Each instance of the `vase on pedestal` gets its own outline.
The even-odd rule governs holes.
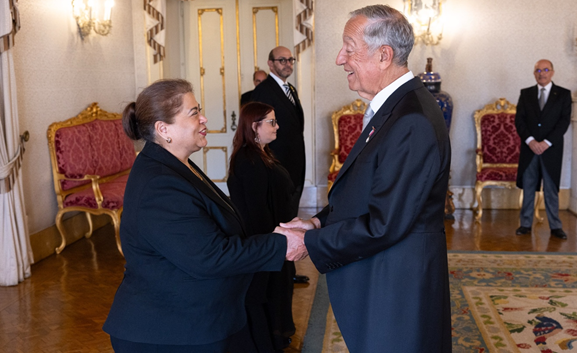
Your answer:
[[[443,115],[448,132],[451,126],[453,107],[453,101],[451,96],[446,92],[441,90],[441,77],[439,73],[433,71],[432,58],[427,58],[427,62],[425,72],[418,74],[418,76],[426,87],[436,100],[443,114]],[[445,203],[445,218],[450,219],[454,219],[453,215],[455,208],[452,198],[453,193],[447,189],[447,193]]]

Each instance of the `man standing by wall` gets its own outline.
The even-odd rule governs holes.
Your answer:
[[[564,140],[563,135],[567,130],[570,123],[571,109],[571,91],[555,85],[551,80],[554,74],[553,64],[548,60],[540,60],[535,64],[534,75],[538,85],[522,89],[517,107],[515,123],[521,142],[520,156],[517,177],[517,186],[523,190],[523,203],[520,216],[520,226],[516,231],[517,235],[530,234],[533,221],[535,192],[540,190],[543,181],[544,196],[547,216],[552,235],[561,239],[567,239],[558,215],[559,205],[558,197],[561,173]]]
[[[253,81],[254,87],[258,86],[259,84],[267,78],[267,74],[264,70],[259,70],[254,72],[253,77]],[[242,106],[250,101],[251,101],[251,96],[253,92],[253,90],[251,90],[246,92],[241,95],[241,100],[240,105]]]
[[[329,204],[309,221],[297,219],[280,226],[293,228],[276,231],[301,232],[306,229],[305,244],[311,259],[318,270],[326,276],[333,312],[350,352],[426,352],[443,353],[451,351],[451,325],[446,241],[444,229],[444,207],[449,175],[451,151],[447,128],[436,100],[406,66],[414,41],[412,27],[401,13],[387,5],[373,5],[352,12],[343,32],[343,45],[335,62],[344,68],[350,89],[371,102],[364,119],[364,129],[341,169],[328,195]]]

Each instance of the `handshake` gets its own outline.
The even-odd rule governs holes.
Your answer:
[[[274,233],[278,233],[284,235],[287,239],[287,246],[286,261],[300,261],[308,256],[308,252],[304,243],[305,231],[313,229],[320,228],[321,224],[319,218],[314,218],[307,220],[303,220],[297,217],[287,223],[280,223],[280,225],[275,228]]]

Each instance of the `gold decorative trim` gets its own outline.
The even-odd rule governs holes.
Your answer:
[[[239,0],[235,0],[236,20],[236,34],[237,56],[237,69],[238,91],[238,95],[239,109],[240,107],[240,102],[242,93],[241,84],[241,63],[240,40],[240,30],[239,7]]]
[[[226,95],[225,72],[224,68],[225,64],[224,57],[224,36],[223,13],[223,8],[211,8],[209,9],[198,9],[198,22],[199,44],[199,53],[201,97],[201,101],[202,107],[206,107],[205,103],[204,80],[204,76],[206,72],[205,68],[203,66],[203,54],[202,31],[202,15],[206,12],[215,12],[219,15],[220,25],[220,43],[221,61],[221,65],[219,72],[221,76],[222,82],[223,113],[223,127],[219,130],[207,130],[208,133],[227,133],[226,110]]]
[[[228,162],[228,148],[223,146],[215,146],[213,147],[204,147],[203,150],[203,171],[208,177],[207,164],[207,153],[211,150],[221,150],[224,152],[225,162],[225,174],[224,178],[220,179],[210,179],[214,182],[226,182],[227,180],[228,171],[229,167]]]
[[[260,70],[258,63],[257,33],[256,22],[256,15],[259,11],[264,10],[271,10],[275,15],[275,32],[276,46],[280,45],[279,44],[279,32],[278,7],[274,6],[269,7],[252,7],[253,17],[253,42],[254,62],[255,72]]]

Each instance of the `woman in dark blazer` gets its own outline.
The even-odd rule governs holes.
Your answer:
[[[128,104],[123,113],[123,126],[128,136],[133,139],[145,138],[146,144],[136,159],[126,186],[120,235],[126,262],[123,280],[118,289],[103,329],[109,334],[115,352],[251,352],[242,341],[250,337],[246,328],[245,295],[255,272],[262,271],[279,271],[283,266],[287,249],[287,238],[279,234],[265,234],[248,237],[238,213],[233,204],[188,157],[206,145],[206,120],[194,96],[190,83],[183,80],[160,80],[143,90],[135,102]]]
[[[281,222],[291,221],[297,214],[298,210],[293,198],[298,197],[288,172],[276,159],[267,145],[276,139],[276,134],[279,127],[272,107],[264,103],[251,102],[242,107],[239,119],[239,126],[233,141],[233,150],[231,157],[229,175],[227,183],[233,203],[237,206],[244,221],[249,234],[269,233]],[[260,353],[278,352],[290,345],[290,338],[295,331],[292,314],[293,278],[295,274],[293,262],[286,262],[280,272],[260,272],[256,273],[247,295],[247,312],[249,319],[249,327],[254,346],[253,351]]]

